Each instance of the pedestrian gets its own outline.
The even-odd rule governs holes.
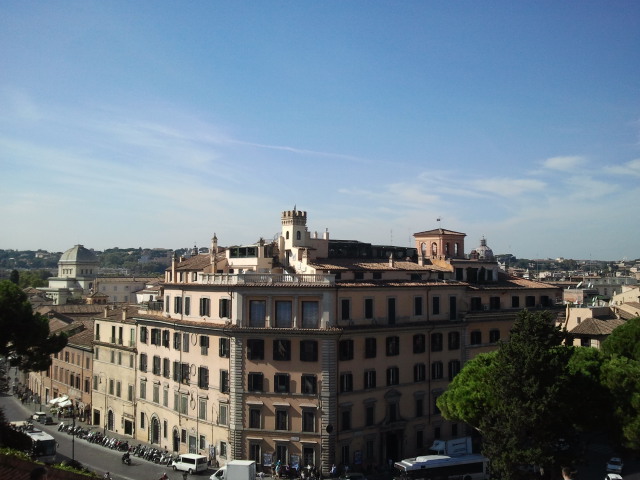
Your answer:
[[[46,468],[42,466],[41,466],[34,468],[30,473],[30,480],[48,480],[48,472]]]
[[[182,475],[183,479],[183,480],[187,480],[188,476],[188,472],[185,471],[185,473],[184,471]]]
[[[163,473],[159,480],[167,480],[168,478],[167,474],[165,473],[167,472]]]
[[[336,478],[337,476],[337,466],[334,464],[333,464],[330,470],[330,474],[331,478]]]
[[[563,480],[576,480],[578,479],[577,472],[568,467],[563,467],[561,472],[562,474]]]

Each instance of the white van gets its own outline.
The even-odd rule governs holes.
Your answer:
[[[179,470],[188,472],[190,474],[199,472],[207,470],[208,466],[208,461],[206,456],[195,454],[180,454],[178,459],[173,462],[172,465],[174,471]]]

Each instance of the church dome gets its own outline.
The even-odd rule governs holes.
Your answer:
[[[474,250],[478,253],[478,258],[484,260],[493,260],[494,255],[492,250],[489,246],[488,248],[486,240],[484,237],[481,240],[481,245]]]
[[[97,256],[91,251],[86,248],[82,245],[75,245],[75,246],[64,252],[60,258],[59,263],[99,263]]]

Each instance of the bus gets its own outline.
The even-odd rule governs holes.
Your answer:
[[[54,437],[47,433],[33,428],[32,430],[24,431],[24,434],[28,436],[30,440],[30,447],[29,454],[32,458],[37,459],[45,463],[54,463],[57,451],[57,442]]]
[[[487,458],[479,454],[468,454],[459,456],[437,455],[420,456],[399,461],[394,464],[398,480],[489,480],[489,462]]]

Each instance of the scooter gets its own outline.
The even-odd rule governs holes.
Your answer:
[[[131,463],[131,459],[129,454],[127,453],[125,453],[121,458],[123,464],[129,465],[130,467]]]

